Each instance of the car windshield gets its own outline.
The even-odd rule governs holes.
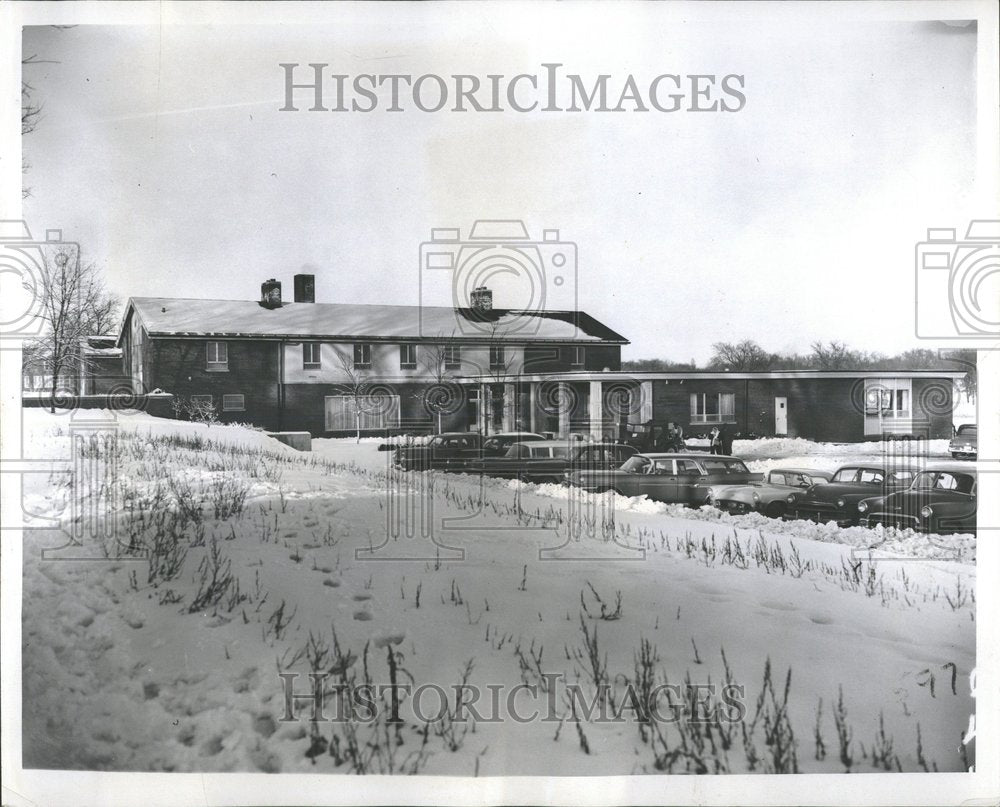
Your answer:
[[[734,460],[714,460],[707,459],[702,461],[702,463],[708,473],[749,473],[748,469],[742,461]]]
[[[943,472],[924,472],[917,475],[913,483],[913,487],[922,490],[949,490],[961,493],[971,494],[975,486],[975,480],[971,475]]]
[[[967,424],[958,427],[956,434],[959,436],[974,437],[977,435],[977,424]]]
[[[444,444],[445,437],[441,436],[435,436],[429,441],[428,446],[440,446]]]

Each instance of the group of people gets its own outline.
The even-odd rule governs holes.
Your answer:
[[[656,425],[652,419],[639,426],[633,426],[620,437],[623,441],[631,443],[643,451],[683,452],[686,448],[684,430],[681,425],[672,421],[667,423],[665,428]],[[730,428],[723,424],[719,426],[714,426],[709,434],[711,454],[731,455],[734,437]]]
[[[728,455],[732,455],[733,437],[732,432],[724,425],[713,427],[710,433],[710,454]]]

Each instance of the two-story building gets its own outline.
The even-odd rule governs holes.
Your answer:
[[[259,301],[135,298],[128,301],[118,342],[122,350],[124,369],[137,391],[163,390],[185,400],[211,401],[222,421],[250,422],[270,429],[305,430],[317,435],[355,431],[470,429],[491,431],[527,427],[541,416],[532,409],[532,393],[522,379],[529,373],[620,371],[623,337],[583,312],[494,309],[489,289],[476,289],[469,308],[315,303],[315,278],[305,274],[294,276],[294,301],[282,300],[280,282],[265,281]]]

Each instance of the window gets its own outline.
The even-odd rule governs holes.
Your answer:
[[[792,485],[796,483],[791,480],[786,481],[786,476],[782,473],[777,473],[771,472],[769,479],[770,484],[781,485]]]
[[[371,345],[367,344],[355,344],[353,349],[354,355],[354,369],[361,369],[370,368],[372,363],[371,354]]]
[[[320,343],[316,342],[303,342],[303,369],[319,369],[321,366],[321,358]]]
[[[223,411],[245,411],[245,399],[243,394],[224,394],[222,397],[222,407]]]
[[[192,404],[209,405],[213,403],[213,395],[199,394],[191,396],[191,400]]]
[[[735,423],[735,393],[691,393],[690,398],[690,415],[692,423],[708,424],[730,422]]]
[[[228,347],[226,342],[210,341],[207,344],[207,370],[212,371],[228,371]]]
[[[445,369],[461,369],[461,347],[456,345],[448,345],[444,347],[444,363]]]
[[[858,476],[857,481],[864,484],[882,484],[885,475],[882,472],[869,469],[862,469]]]
[[[676,460],[677,468],[677,474],[696,474],[700,475],[700,469],[694,461],[688,460]]]
[[[490,369],[505,369],[505,348],[502,346],[491,346],[489,356]]]
[[[400,369],[411,368],[415,368],[417,361],[416,355],[417,351],[416,345],[410,344],[402,344],[399,346],[400,352]]]
[[[569,349],[569,364],[573,367],[583,367],[585,363],[585,348],[581,346],[571,346]]]
[[[727,474],[732,473],[750,473],[742,461],[734,460],[707,459],[702,462],[707,473],[723,473]]]

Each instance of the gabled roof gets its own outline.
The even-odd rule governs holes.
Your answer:
[[[539,341],[628,344],[627,340],[584,312],[564,311],[526,311],[499,309],[484,312],[444,307],[309,303],[284,303],[278,308],[265,308],[256,301],[243,301],[141,297],[129,299],[124,318],[134,309],[150,337],[163,337],[286,338],[290,339],[399,341],[427,339],[442,342],[454,341],[463,343],[504,341],[511,342]]]

